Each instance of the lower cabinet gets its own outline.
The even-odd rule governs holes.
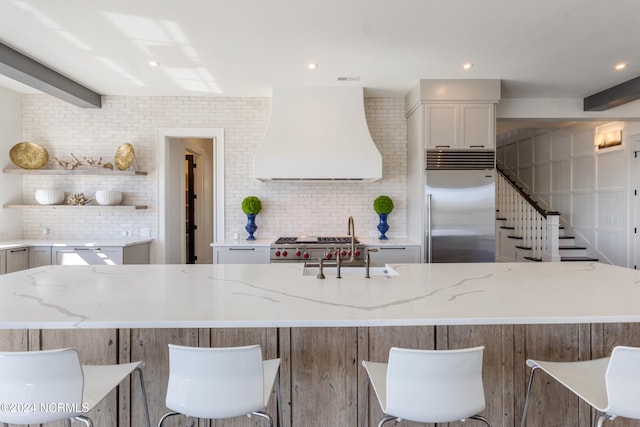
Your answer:
[[[54,247],[52,250],[52,263],[56,265],[118,265],[122,264],[122,247],[98,247],[94,248],[74,247],[63,247],[65,248]]]
[[[69,246],[28,246],[0,250],[0,274],[9,273],[26,269],[50,265],[110,265],[133,264],[150,264],[150,244],[146,242],[137,244],[130,244],[126,246],[77,247]]]
[[[149,242],[121,247],[121,246],[114,247],[104,246],[88,248],[86,247],[53,247],[51,250],[51,256],[52,264],[57,265],[111,265],[134,264],[150,264],[150,247]]]
[[[420,246],[405,245],[407,246],[366,246],[365,249],[377,249],[377,252],[370,252],[371,266],[384,266],[385,264],[402,263],[420,263]]]
[[[215,246],[213,250],[214,254],[214,264],[266,264],[270,263],[270,247],[266,246],[245,246],[236,245],[232,246]]]
[[[6,273],[10,273],[30,268],[29,267],[29,252],[27,247],[22,247],[20,248],[6,249]]]
[[[38,266],[51,264],[51,252],[49,247],[40,248],[22,247],[17,248],[7,249],[0,250],[0,274],[4,274],[19,271]],[[31,251],[37,249],[43,249],[46,253],[39,251]]]
[[[51,246],[34,246],[29,248],[29,268],[33,268],[43,266],[51,265]]]

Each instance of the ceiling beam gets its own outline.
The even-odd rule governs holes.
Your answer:
[[[65,101],[82,108],[101,108],[101,104],[102,100],[101,95],[86,87],[68,78],[48,67],[32,59],[4,44],[0,42],[0,73],[10,78]]]
[[[640,76],[625,82],[584,98],[583,103],[584,111],[604,111],[638,99],[640,99]]]

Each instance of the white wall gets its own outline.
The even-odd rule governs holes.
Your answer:
[[[566,234],[578,236],[578,242],[589,246],[589,254],[605,262],[623,266],[631,266],[629,252],[632,233],[629,219],[630,205],[629,158],[633,156],[628,133],[624,131],[624,146],[596,151],[594,144],[595,126],[583,125],[529,137],[504,145],[499,149],[498,158],[523,186],[526,192],[534,196],[545,209],[559,211],[561,215],[561,224],[567,227]]]
[[[10,162],[9,152],[12,146],[22,141],[22,95],[0,86],[0,168],[15,166]],[[22,237],[22,212],[14,209],[0,209],[0,240],[15,239]],[[0,206],[12,203],[21,203],[22,199],[21,182],[23,177],[16,175],[0,174]]]
[[[53,157],[69,158],[71,152],[78,157],[103,157],[103,161],[112,160],[118,146],[127,142],[134,145],[139,168],[148,172],[147,177],[117,177],[69,176],[54,177],[28,176],[24,178],[23,191],[25,202],[33,201],[34,190],[41,187],[56,187],[64,190],[91,194],[98,189],[116,189],[125,192],[124,203],[149,205],[149,210],[136,211],[67,209],[63,210],[31,209],[23,211],[24,238],[37,237],[44,226],[51,230],[51,238],[118,238],[128,229],[136,238],[144,227],[151,229],[151,237],[158,237],[158,173],[156,166],[157,134],[159,128],[223,128],[225,137],[225,238],[231,238],[236,231],[243,239],[246,219],[240,208],[242,199],[250,194],[262,198],[263,210],[257,217],[258,237],[307,234],[347,235],[347,216],[354,216],[357,236],[377,235],[377,217],[372,207],[373,200],[380,194],[387,194],[394,199],[395,209],[389,218],[391,228],[387,235],[393,237],[406,235],[406,124],[403,98],[365,98],[365,111],[371,134],[383,157],[383,180],[375,183],[351,183],[329,184],[262,182],[253,179],[253,156],[267,126],[270,108],[270,98],[152,97],[105,96],[102,109],[80,109],[46,95],[24,95],[23,135],[25,139],[42,144]]]

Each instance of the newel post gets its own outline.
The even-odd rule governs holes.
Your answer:
[[[545,262],[560,262],[559,243],[559,224],[560,212],[547,212],[546,223],[546,243],[547,241],[546,249],[542,256],[542,260]]]

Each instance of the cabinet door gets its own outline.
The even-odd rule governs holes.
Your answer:
[[[6,250],[0,250],[0,274],[5,274],[6,272]]]
[[[214,248],[214,263],[219,264],[269,264],[269,247],[242,246],[234,247],[225,246]]]
[[[460,148],[487,148],[491,149],[495,147],[495,121],[494,104],[460,104]]]
[[[29,247],[29,268],[35,268],[35,267],[51,265],[51,247],[47,246],[40,247]]]
[[[59,265],[118,265],[122,264],[122,247],[117,247],[81,248],[54,248],[52,255],[53,263]]]
[[[386,264],[411,263],[420,263],[420,246],[407,246],[379,247],[372,246],[366,248],[375,248],[379,250],[376,252],[370,252],[371,266],[383,266]]]
[[[21,248],[7,249],[6,252],[6,273],[16,272],[22,270],[29,268],[28,248],[25,247]]]
[[[425,149],[437,149],[458,148],[458,134],[459,128],[458,123],[458,117],[459,113],[457,104],[427,104],[425,107]]]

